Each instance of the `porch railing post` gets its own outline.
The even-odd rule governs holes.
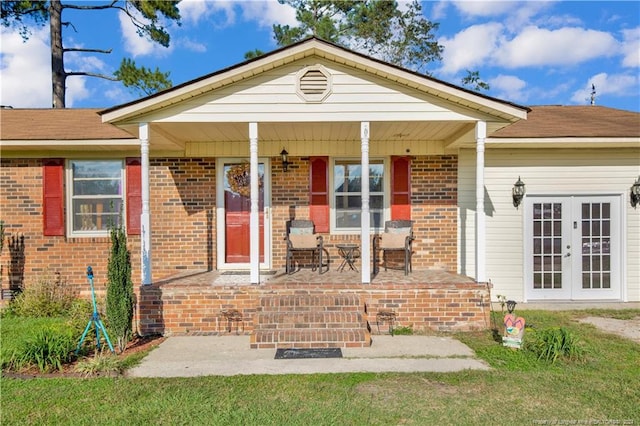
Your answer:
[[[141,157],[141,195],[142,201],[141,224],[141,278],[143,286],[152,284],[151,240],[150,215],[150,188],[149,175],[150,171],[149,150],[149,132],[148,123],[139,123],[139,133]]]
[[[362,171],[361,184],[362,196],[361,207],[361,253],[362,265],[361,270],[362,276],[361,280],[363,284],[367,284],[371,282],[370,259],[370,205],[369,200],[370,196],[369,173],[369,147],[370,127],[369,122],[361,122],[361,155]]]
[[[259,284],[259,247],[260,243],[259,232],[259,176],[258,153],[258,124],[252,121],[249,125],[250,149],[250,242],[250,276],[251,284]]]
[[[485,221],[486,223],[485,208],[484,174],[485,154],[486,122],[482,121],[478,121],[476,125],[476,251],[476,280],[479,282],[486,282],[486,232]]]

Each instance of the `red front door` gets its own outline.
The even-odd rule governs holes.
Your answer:
[[[224,168],[225,233],[225,263],[250,263],[250,186],[249,163],[225,163]],[[260,262],[264,262],[264,163],[259,163],[259,232]]]

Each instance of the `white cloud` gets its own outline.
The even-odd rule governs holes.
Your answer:
[[[623,37],[622,50],[624,54],[622,65],[626,67],[640,68],[640,27],[635,27],[637,28],[622,31]]]
[[[496,51],[495,58],[499,65],[509,68],[530,66],[575,65],[590,60],[614,55],[620,51],[618,43],[611,34],[605,32],[575,28],[563,28],[556,30],[550,30],[531,26],[526,28],[513,39],[505,43]]]
[[[138,36],[137,29],[127,14],[121,11],[118,15],[123,38],[124,49],[134,57],[149,55],[158,56],[163,56],[168,54],[173,50],[173,45],[171,44],[166,48],[152,41],[146,37]],[[136,11],[135,13],[139,15],[139,20],[144,21],[144,18]]]
[[[188,38],[180,38],[175,41],[177,47],[185,48],[185,49],[193,52],[202,53],[207,51],[207,48],[205,44],[197,42]]]
[[[452,1],[453,4],[463,16],[470,18],[471,17],[486,17],[503,15],[513,11],[522,3],[517,4],[512,2],[496,0],[492,1],[473,1],[463,0],[461,1]]]
[[[492,92],[495,96],[515,102],[528,102],[529,94],[524,91],[527,85],[525,81],[515,76],[501,74],[496,77],[487,81],[490,85]]]
[[[610,75],[606,73],[600,73],[591,77],[584,87],[574,92],[571,98],[572,102],[583,104],[589,99],[591,91],[592,84],[595,85],[596,93],[596,104],[599,96],[607,95],[620,96],[636,96],[640,91],[640,77],[636,74],[614,74]]]
[[[12,106],[18,108],[47,108],[52,106],[51,69],[49,37],[49,28],[33,29],[30,38],[24,43],[18,32],[1,26],[0,31],[0,44],[2,48],[0,56],[0,104]]]
[[[446,17],[446,12],[450,2],[446,1],[439,1],[434,3],[430,13],[427,14],[430,20],[437,22],[442,19]]]
[[[494,22],[492,23],[471,26],[458,33],[452,39],[442,38],[437,41],[444,47],[441,72],[445,74],[454,74],[460,70],[475,67],[486,61],[493,53],[497,48],[502,36],[503,26],[499,23]]]
[[[236,22],[236,14],[234,9],[237,2],[231,1],[222,1],[218,0],[214,1],[204,0],[183,0],[178,5],[183,23],[189,24],[196,24],[222,12],[224,17],[223,23],[218,25],[224,27],[232,25]]]
[[[288,5],[281,4],[275,0],[269,0],[265,1],[247,1],[239,3],[243,13],[243,18],[248,21],[256,21],[260,27],[271,28],[274,24],[289,25],[297,25],[297,21],[295,15],[295,9]]]

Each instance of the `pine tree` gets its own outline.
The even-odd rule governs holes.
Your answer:
[[[121,225],[111,229],[110,233],[111,239],[111,250],[108,263],[107,304],[106,310],[110,333],[115,340],[118,351],[122,353],[125,349],[132,336],[132,330],[134,299],[130,253],[127,247],[126,233]]]

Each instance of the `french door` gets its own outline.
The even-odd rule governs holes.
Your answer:
[[[616,300],[621,298],[621,222],[620,197],[612,196],[552,196],[548,197],[526,197],[525,202],[525,293],[527,300]]]

